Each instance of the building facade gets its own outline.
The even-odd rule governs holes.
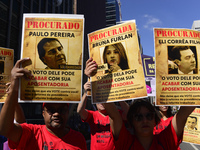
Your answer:
[[[106,24],[107,28],[109,26],[116,25],[117,22],[121,22],[121,7],[120,0],[106,0]]]
[[[193,20],[192,29],[199,31],[200,31],[200,20],[195,20],[194,22]]]
[[[59,13],[72,14],[73,12],[73,0],[0,0],[0,14],[1,12],[0,18],[1,22],[0,27],[0,47],[3,47],[10,48],[14,49],[15,57],[15,61],[19,59],[20,57],[21,41],[22,25],[22,21],[23,13]]]

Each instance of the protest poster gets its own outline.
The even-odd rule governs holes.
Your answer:
[[[200,99],[200,88],[199,63],[200,37],[200,32],[195,30],[185,29],[175,29],[155,28],[154,31],[155,43],[156,77],[156,104],[159,105],[200,105],[199,97]]]
[[[7,95],[6,93],[7,85],[6,85],[9,81],[10,83],[11,75],[11,71],[13,67],[14,61],[14,53],[13,49],[11,49],[0,47],[0,103],[3,103],[6,99]]]
[[[146,87],[148,96],[156,96],[156,88],[155,83],[156,85],[155,81],[156,83],[155,78],[155,57],[150,56],[146,55],[142,55],[144,54],[140,55],[142,56],[143,67],[146,84]]]
[[[82,83],[82,61],[83,41],[84,23],[84,19],[83,15],[54,14],[24,14],[23,19],[23,28],[22,41],[21,58],[29,57],[31,60],[26,68],[31,71],[33,77],[28,81],[24,79],[21,80],[20,101],[43,102],[66,102],[71,103],[80,102],[81,97]]]
[[[140,98],[143,97],[147,97],[147,94],[143,69],[142,64],[141,56],[138,42],[138,38],[135,21],[128,21],[124,23],[117,25],[105,28],[88,34],[89,50],[90,57],[92,57],[94,61],[98,64],[97,72],[95,76],[91,77],[92,87],[92,99],[93,103],[111,102],[118,101],[122,101],[130,99]]]
[[[187,119],[184,129],[183,140],[185,142],[197,144],[200,144],[200,139],[199,141],[200,137],[200,108],[196,108],[190,115]]]

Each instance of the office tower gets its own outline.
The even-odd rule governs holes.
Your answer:
[[[109,26],[116,25],[117,22],[121,22],[121,7],[120,0],[106,0],[106,24],[107,28]]]

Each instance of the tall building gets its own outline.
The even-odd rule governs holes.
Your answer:
[[[106,0],[77,0],[77,14],[84,14],[85,21],[84,34],[84,56],[83,60],[86,60],[84,61],[83,62],[83,68],[85,68],[85,63],[88,58],[89,58],[88,49],[88,39],[87,34],[93,32],[93,31],[101,29],[106,27]],[[87,79],[83,75],[83,83],[85,83]]]
[[[14,49],[15,57],[15,61],[20,58],[20,53],[21,45],[22,21],[23,13],[59,13],[72,14],[73,12],[73,0],[0,0],[0,14],[1,12],[0,19],[1,20],[0,27],[0,47],[3,47],[10,48]]]
[[[200,31],[200,20],[195,20],[192,25],[192,29]]]
[[[106,24],[107,28],[109,26],[116,25],[117,22],[121,22],[121,7],[120,0],[106,0]]]

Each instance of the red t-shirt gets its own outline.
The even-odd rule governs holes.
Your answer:
[[[171,123],[170,124],[164,131],[157,135],[154,135],[152,144],[149,150],[177,150],[177,149],[179,145],[182,140],[182,138],[179,139],[177,136],[175,131]],[[127,130],[125,126],[123,125],[121,130],[120,133],[119,137],[117,141],[115,141],[115,146],[116,150],[144,150],[143,146],[140,143],[136,137],[136,136],[130,134]]]
[[[173,118],[173,116],[171,117],[167,118],[169,119],[163,120],[161,117],[161,120],[159,124],[154,127],[153,134],[158,134],[166,128],[167,128],[167,127],[170,123]]]
[[[9,145],[9,146],[11,149],[22,150],[81,150],[87,150],[86,143],[84,136],[80,133],[74,130],[70,129],[70,130],[66,135],[61,138],[59,138],[48,131],[45,125],[36,125],[24,123],[25,124],[21,124],[23,131],[21,138],[18,144],[8,139]]]
[[[166,128],[167,128],[167,127],[170,123],[173,118],[173,116],[169,117],[168,119],[164,120],[161,118],[161,120],[159,124],[154,127],[153,135],[154,134],[158,134]],[[177,150],[181,150],[179,146]]]
[[[111,137],[110,127],[110,123],[109,116],[105,116],[105,117],[101,115],[98,111],[92,111],[88,110],[88,118],[83,122],[88,122],[90,126],[91,134],[91,142],[90,149],[93,150],[113,150],[114,148],[114,143],[112,135]]]

